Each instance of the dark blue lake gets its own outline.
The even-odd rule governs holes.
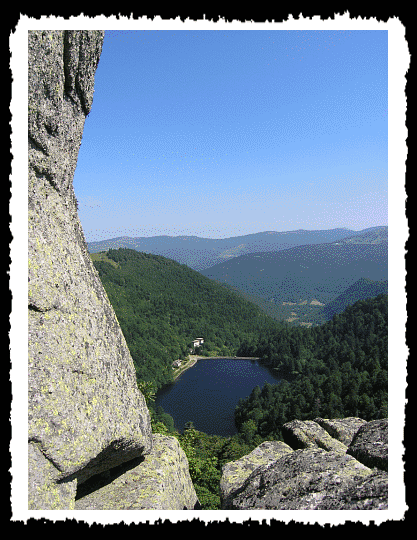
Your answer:
[[[183,373],[174,383],[163,388],[156,395],[155,405],[160,406],[173,417],[176,428],[182,432],[185,425],[188,421],[192,421],[196,429],[209,434],[225,436],[231,436],[237,433],[234,422],[234,411],[239,399],[247,397],[256,385],[262,388],[265,383],[276,384],[281,380],[268,369],[256,360],[246,359],[220,358],[213,359],[207,358],[198,361],[194,366]]]

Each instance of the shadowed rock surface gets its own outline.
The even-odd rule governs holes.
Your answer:
[[[178,510],[199,508],[199,503],[194,489],[189,477],[188,461],[176,438],[155,434],[153,449],[148,455],[118,467],[107,474],[97,475],[101,478],[93,478],[84,484],[86,490],[92,489],[91,493],[80,490],[79,497],[75,504],[75,510],[138,510],[145,509]]]
[[[330,436],[328,432],[316,422],[307,420],[305,421],[293,420],[283,426],[282,430],[284,441],[294,449],[313,448],[322,448],[328,451],[332,450],[338,452],[346,453],[347,446],[336,439]]]
[[[359,429],[353,439],[347,452],[363,463],[370,467],[376,467],[383,470],[388,471],[388,419],[381,419],[368,422]]]
[[[284,437],[286,441],[274,459],[269,446],[264,443],[248,455],[223,467],[220,487],[221,493],[222,509],[247,510],[251,509],[298,510],[354,509],[359,510],[388,508],[388,474],[382,467],[376,468],[381,462],[377,460],[373,461],[374,470],[368,466],[368,455],[372,455],[387,432],[387,420],[367,422],[357,418],[331,420],[317,419],[333,433],[337,434],[346,442],[353,440],[350,447],[333,438],[315,421],[293,421],[284,425]],[[361,451],[356,459],[351,454],[351,449],[356,448],[355,440],[360,441]],[[361,456],[365,456],[366,463],[362,461]]]

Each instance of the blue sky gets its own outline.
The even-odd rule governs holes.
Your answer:
[[[263,231],[279,231],[344,227],[356,230],[388,223],[388,32],[384,30],[311,31],[281,30],[128,30],[106,31],[101,58],[96,74],[93,108],[86,120],[74,182],[80,217],[87,242],[120,236],[193,235],[209,238],[221,238]]]

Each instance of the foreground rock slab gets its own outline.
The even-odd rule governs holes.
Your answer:
[[[387,491],[386,473],[381,471],[377,475],[378,480],[377,499],[369,497],[375,489],[374,479],[370,490],[369,478],[373,471],[360,463],[351,456],[341,454],[337,452],[328,452],[322,449],[307,449],[305,450],[296,450],[271,464],[260,467],[246,479],[241,488],[230,497],[223,509],[239,509],[243,510],[256,509],[293,510],[348,509],[387,509],[386,499]]]
[[[75,510],[151,510],[155,509],[166,510],[192,510],[200,507],[189,473],[188,461],[177,440],[173,437],[155,434],[152,452],[142,458],[138,458],[126,464],[90,480],[81,486],[75,505]]]
[[[285,443],[280,441],[267,441],[260,445],[247,455],[236,461],[227,463],[222,470],[222,475],[220,485],[220,490],[224,501],[227,501],[230,495],[240,488],[248,477],[256,470],[263,466],[273,463],[286,454],[293,452],[292,448]]]

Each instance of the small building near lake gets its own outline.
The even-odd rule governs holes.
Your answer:
[[[195,348],[200,346],[204,343],[204,339],[202,338],[197,338],[193,340],[193,347]]]

